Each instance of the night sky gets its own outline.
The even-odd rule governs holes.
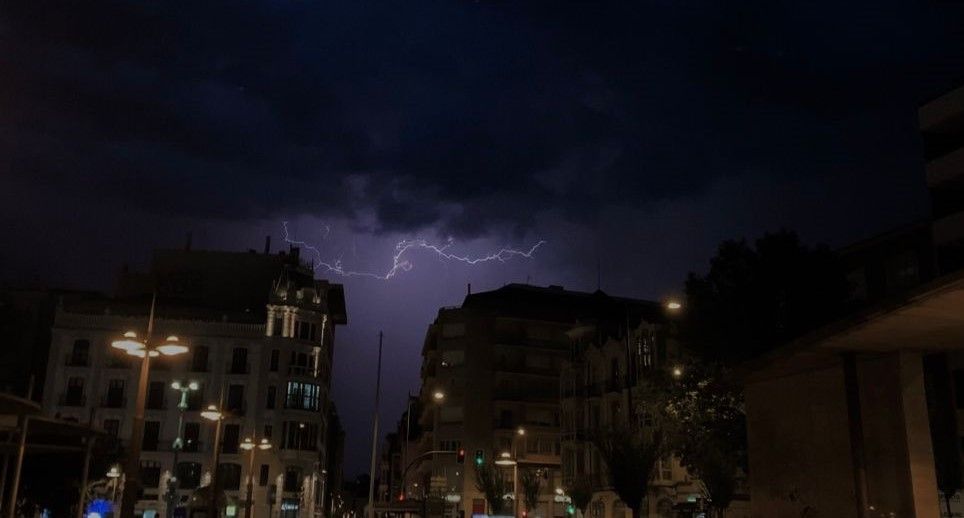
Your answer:
[[[926,216],[928,209],[915,108],[964,79],[964,3],[947,1],[777,2],[770,0],[662,0],[627,2],[427,1],[123,1],[57,2],[23,0],[0,6],[0,280],[108,290],[121,263],[143,266],[154,247],[180,247],[191,230],[195,248],[259,250],[270,233],[276,250],[283,244],[282,222],[287,220],[293,237],[316,245],[322,258],[351,270],[385,273],[391,266],[395,242],[414,237],[451,245],[451,251],[476,257],[508,245],[524,250],[545,239],[532,258],[468,266],[416,250],[406,256],[415,267],[387,281],[318,273],[346,286],[350,324],[338,334],[334,387],[348,433],[347,475],[366,470],[377,330],[386,334],[383,422],[394,427],[408,390],[416,391],[423,333],[440,306],[460,304],[469,282],[477,292],[515,281],[593,291],[599,270],[604,292],[656,299],[679,291],[687,271],[703,269],[719,240],[791,227],[807,241],[841,245]]]

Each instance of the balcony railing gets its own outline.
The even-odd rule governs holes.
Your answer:
[[[227,364],[225,371],[229,374],[247,374],[251,371],[248,363],[242,363],[232,362]]]
[[[74,354],[68,354],[65,359],[65,365],[75,367],[88,367],[90,364],[90,359],[88,355]]]
[[[101,407],[106,408],[126,408],[126,398],[122,395],[105,395],[101,400]]]
[[[312,367],[307,366],[289,365],[288,370],[288,375],[295,376],[301,376],[314,377],[314,372]]]
[[[83,394],[79,394],[65,393],[60,396],[59,400],[59,404],[62,406],[77,407],[86,406],[86,396]]]

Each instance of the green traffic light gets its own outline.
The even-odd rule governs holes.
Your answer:
[[[574,514],[575,512],[574,506],[573,505],[569,505],[568,507],[567,505],[567,513],[570,514]]]

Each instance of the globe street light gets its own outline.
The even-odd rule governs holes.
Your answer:
[[[240,445],[241,448],[249,452],[249,458],[247,492],[245,503],[245,518],[250,518],[251,514],[253,486],[254,465],[255,451],[258,449],[263,450],[267,450],[272,447],[271,443],[266,438],[262,438],[257,444],[248,436]]]
[[[188,394],[199,389],[199,385],[196,381],[192,381],[185,385],[176,380],[171,383],[172,389],[180,391],[181,395],[178,406],[179,413],[178,417],[177,434],[172,447],[174,455],[172,474],[168,483],[168,487],[167,518],[173,518],[177,500],[177,491],[179,483],[177,476],[179,452],[183,449],[183,416],[185,411],[188,407]],[[168,343],[169,351],[176,347],[184,347],[180,345]]]
[[[188,348],[179,342],[177,336],[170,336],[155,348],[150,346],[151,337],[153,332],[156,298],[156,293],[152,298],[146,335],[140,341],[135,331],[126,331],[121,338],[112,342],[112,347],[124,351],[129,355],[141,358],[141,363],[133,417],[129,452],[127,457],[126,476],[121,505],[121,518],[132,518],[140,487],[140,460],[144,430],[144,418],[149,377],[150,359],[161,355],[174,356],[188,352]]]

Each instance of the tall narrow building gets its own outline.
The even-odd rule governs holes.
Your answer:
[[[122,273],[115,298],[59,305],[55,315],[44,394],[44,407],[49,413],[101,426],[124,444],[130,439],[140,361],[110,345],[128,329],[144,335],[152,292],[157,292],[154,341],[175,334],[190,350],[183,355],[151,359],[140,473],[142,493],[136,508],[145,517],[164,515],[170,505],[189,508],[193,492],[211,481],[215,446],[220,448],[218,479],[227,497],[223,511],[229,516],[242,514],[246,477],[253,476],[252,517],[278,517],[317,516],[321,511],[327,452],[330,380],[336,327],[347,323],[343,287],[313,278],[313,271],[300,262],[296,248],[287,253],[267,254],[180,250],[156,251],[148,274]],[[225,416],[219,445],[214,445],[215,425],[201,415],[203,408],[220,404]],[[251,455],[239,446],[247,438],[268,441],[272,449],[254,449],[253,472],[247,473]],[[176,380],[183,387],[195,381],[198,390],[186,392],[187,410],[178,409],[181,392],[171,387]],[[179,435],[184,447],[175,453],[173,443]]]

